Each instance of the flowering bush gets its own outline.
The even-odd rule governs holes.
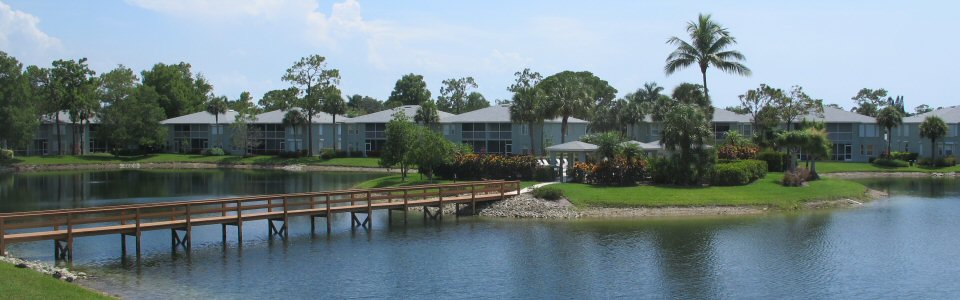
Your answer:
[[[717,150],[718,159],[726,159],[735,160],[752,159],[756,158],[759,151],[758,147],[750,145],[738,145],[726,144],[718,147]]]
[[[448,163],[440,166],[435,170],[436,174],[442,178],[470,180],[477,179],[518,179],[529,180],[533,178],[534,171],[537,166],[536,158],[528,155],[510,156],[491,154],[470,154],[458,154]]]
[[[573,181],[601,185],[633,185],[644,179],[647,174],[647,161],[642,159],[634,160],[629,160],[622,157],[603,160],[596,163],[576,163],[567,171]]]

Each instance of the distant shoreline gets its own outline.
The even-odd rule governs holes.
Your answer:
[[[177,170],[208,169],[231,169],[254,170],[276,170],[322,172],[360,172],[383,173],[399,173],[400,169],[392,169],[369,167],[323,165],[288,164],[240,164],[218,163],[176,162],[156,162],[154,163],[115,163],[93,164],[73,164],[15,165],[0,166],[0,173],[21,173],[51,171],[82,170],[118,170],[159,169]]]

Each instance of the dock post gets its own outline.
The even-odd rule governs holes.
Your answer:
[[[136,208],[136,224],[135,226],[136,246],[137,258],[141,257],[141,213],[140,208]]]
[[[6,256],[5,246],[6,248],[6,246],[4,238],[5,233],[4,228],[5,219],[1,217],[0,218],[0,256]]]
[[[330,197],[328,193],[326,196],[325,194],[326,215],[325,220],[326,218],[326,227],[328,236],[331,232],[332,221],[331,220],[331,214]]]

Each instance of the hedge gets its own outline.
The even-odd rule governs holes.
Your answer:
[[[746,185],[758,179],[765,177],[767,173],[767,162],[759,160],[741,160],[732,162],[719,164],[715,165],[711,184],[717,186],[725,186]]]
[[[885,167],[908,167],[909,163],[905,161],[898,159],[882,158],[878,158],[871,162],[875,165]]]
[[[765,150],[757,154],[757,160],[761,160],[766,162],[767,166],[767,171],[772,172],[783,172],[789,164],[789,155],[783,152],[778,152],[769,150]]]
[[[449,179],[471,180],[488,179],[516,179],[529,180],[533,178],[534,171],[537,167],[537,161],[535,157],[527,155],[509,156],[490,154],[465,154],[455,156],[450,162],[437,167],[435,171],[436,175],[442,178]]]

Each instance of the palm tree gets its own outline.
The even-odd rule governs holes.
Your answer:
[[[222,130],[219,125],[219,115],[226,113],[228,108],[226,99],[223,95],[219,97],[211,97],[206,106],[206,112],[207,112],[215,116],[215,122],[217,130],[216,135],[218,138],[217,144],[219,148],[222,148]]]
[[[517,77],[516,82],[507,89],[514,93],[512,103],[509,109],[511,121],[515,123],[526,123],[528,127],[528,134],[530,138],[530,153],[535,154],[535,138],[533,132],[535,125],[539,124],[543,122],[542,106],[543,102],[537,86],[542,79],[540,73],[531,71],[528,67],[522,71],[514,73]]]
[[[890,155],[891,151],[892,141],[892,128],[899,126],[902,122],[903,115],[901,113],[896,107],[888,106],[879,112],[876,118],[877,124],[886,129],[888,145],[886,155]]]
[[[293,128],[293,134],[297,136],[297,128],[302,126],[308,123],[307,117],[298,109],[293,109],[286,112],[282,121],[284,126],[288,126]],[[298,144],[297,151],[301,150],[302,144]]]
[[[660,143],[668,150],[679,154],[679,163],[686,165],[678,170],[684,174],[675,174],[680,178],[683,178],[679,181],[688,184],[694,184],[699,182],[705,174],[700,172],[700,168],[690,166],[699,164],[697,150],[702,149],[712,135],[708,119],[705,112],[698,105],[687,103],[677,103],[669,109],[663,117]]]
[[[420,104],[420,106],[416,112],[414,116],[414,122],[418,123],[431,128],[439,122],[439,113],[436,104],[431,100],[427,100]]]
[[[690,38],[690,43],[675,36],[668,39],[667,44],[676,45],[677,49],[668,56],[666,60],[665,73],[668,75],[696,63],[699,67],[702,75],[704,91],[709,100],[707,85],[706,72],[709,66],[713,66],[723,71],[744,76],[751,76],[751,70],[740,62],[745,60],[745,56],[736,50],[728,50],[726,49],[736,43],[736,39],[729,34],[728,30],[712,20],[710,15],[700,14],[697,22],[689,22],[686,30]]]
[[[346,103],[341,95],[341,91],[336,86],[330,87],[324,90],[323,95],[323,102],[320,111],[332,115],[333,147],[334,154],[337,150],[337,145],[339,142],[339,133],[337,129],[336,117],[347,112],[347,107]]]
[[[940,138],[946,135],[948,130],[946,123],[938,116],[928,116],[920,125],[920,136],[923,138],[927,138],[931,139],[932,160],[936,160],[936,145],[935,141]]]

